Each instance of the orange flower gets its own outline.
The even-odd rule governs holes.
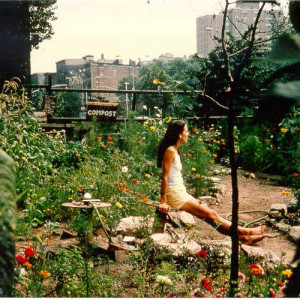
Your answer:
[[[265,141],[266,143],[269,142],[269,139],[264,139],[264,143]]]
[[[108,136],[107,140],[108,139],[110,142],[113,138],[110,136]]]
[[[112,145],[115,143],[113,141],[109,141],[109,144]]]
[[[100,137],[99,135],[97,138],[98,141],[101,141],[102,139],[101,135]]]
[[[119,183],[117,182],[115,182],[114,185],[115,187],[119,187]]]
[[[102,144],[102,149],[106,150],[105,149],[108,147],[104,144]]]
[[[193,128],[192,130],[195,134],[196,132],[197,134],[198,130],[197,128]]]
[[[28,268],[31,268],[32,266],[33,265],[28,262],[26,262],[22,265]]]
[[[139,195],[139,192],[135,191],[134,193],[135,195]]]
[[[193,156],[190,152],[188,155],[189,158],[192,158]]]
[[[75,154],[76,157],[80,157],[80,154],[78,153]]]
[[[83,193],[83,189],[79,187],[77,190],[78,193]]]
[[[46,278],[46,277],[50,277],[52,275],[50,273],[44,270],[41,270],[39,273],[40,275]]]
[[[51,241],[52,240],[48,237],[47,236],[44,240],[45,243],[50,243]]]
[[[128,189],[125,190],[126,193],[130,193],[130,190]]]
[[[137,179],[135,178],[133,178],[132,181],[132,183],[137,183]]]

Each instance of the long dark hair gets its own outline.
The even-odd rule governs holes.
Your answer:
[[[170,146],[176,145],[177,142],[179,138],[179,136],[183,131],[186,124],[185,122],[177,120],[170,123],[168,127],[164,137],[161,141],[158,147],[157,161],[157,165],[158,167],[162,167],[162,162],[164,154],[166,149]]]

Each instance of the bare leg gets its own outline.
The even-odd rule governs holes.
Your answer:
[[[226,235],[230,235],[230,229],[232,222],[223,218],[213,210],[202,204],[201,204],[196,200],[190,200],[182,206],[180,210],[185,211],[203,220],[214,227],[221,233]],[[264,228],[260,227],[254,228],[247,228],[238,226],[239,235],[244,236],[248,235],[253,236],[263,235]]]

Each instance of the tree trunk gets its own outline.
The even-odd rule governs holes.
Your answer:
[[[29,1],[6,1],[0,0],[0,88],[5,80],[9,80],[13,77],[19,77],[23,83],[31,83],[30,72],[30,55],[31,47],[30,42],[29,19]]]
[[[231,263],[230,286],[230,297],[233,297],[237,291],[238,287],[238,282],[239,260],[239,250],[238,227],[238,216],[239,206],[238,189],[237,168],[236,155],[235,151],[234,138],[235,114],[234,109],[233,98],[229,102],[228,125],[228,144],[230,156],[231,175],[232,191],[232,224],[231,228],[232,248]],[[230,96],[233,97],[233,95]]]

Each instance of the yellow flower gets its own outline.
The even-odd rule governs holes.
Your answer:
[[[35,235],[40,238],[41,236],[42,238],[43,233],[44,232],[39,232]]]
[[[288,191],[283,191],[282,194],[285,195],[290,195],[290,192]]]
[[[173,119],[169,116],[165,122],[168,123],[170,123],[172,120]]]
[[[284,275],[288,277],[288,278],[291,277],[291,276],[293,272],[289,269],[285,269],[287,270],[282,271],[282,275]]]
[[[150,174],[146,173],[145,176],[146,178],[150,178],[152,176]]]
[[[167,131],[167,129],[165,128],[161,131],[164,133],[168,132]]]
[[[116,202],[115,206],[120,209],[123,207],[121,203],[117,202]]]
[[[202,140],[202,138],[199,137],[198,140],[200,143]]]
[[[141,133],[139,131],[135,134],[140,135]]]
[[[203,154],[206,154],[207,152],[207,150],[205,148],[203,151]]]
[[[52,275],[50,273],[44,270],[42,270],[38,273],[44,277],[49,277]]]
[[[195,176],[196,178],[200,178],[201,176],[201,175],[197,173]]]
[[[217,154],[213,154],[213,157],[216,158],[217,158]]]
[[[153,84],[158,85],[164,84],[164,82],[162,82],[158,79],[153,79]]]
[[[209,163],[214,164],[214,160],[210,160]]]
[[[193,172],[197,171],[196,170],[196,168],[192,167],[191,170]]]
[[[281,132],[284,133],[285,133],[289,130],[286,128],[281,128]]]
[[[149,128],[151,132],[155,132],[156,130],[154,126],[152,126]]]

